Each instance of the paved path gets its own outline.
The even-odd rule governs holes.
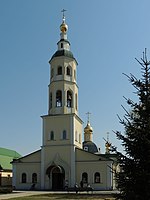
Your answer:
[[[13,191],[13,192],[8,194],[4,194],[0,195],[0,200],[9,199],[15,198],[17,197],[21,197],[34,195],[47,194],[51,194],[49,193],[53,194],[66,193],[66,191],[62,192],[63,191],[59,192],[45,191]],[[117,193],[117,191],[93,191],[93,194],[108,194]],[[86,194],[88,193],[86,192],[82,192]]]
[[[0,200],[6,199],[10,199],[18,197],[21,197],[34,195],[47,194],[51,192],[47,191],[15,191],[13,192],[8,194],[4,194],[0,195]]]

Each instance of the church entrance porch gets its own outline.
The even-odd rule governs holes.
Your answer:
[[[50,180],[51,184],[51,189],[55,191],[62,190],[64,189],[65,179],[65,172],[63,168],[63,167],[55,165],[51,165],[47,170],[46,173],[48,176]]]

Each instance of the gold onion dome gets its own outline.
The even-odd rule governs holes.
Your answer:
[[[61,25],[60,24],[60,28],[61,32],[66,33],[68,29],[68,26],[65,22],[65,17],[63,17],[63,21]]]
[[[91,126],[89,122],[88,122],[86,127],[84,128],[84,132],[93,132],[93,128]]]

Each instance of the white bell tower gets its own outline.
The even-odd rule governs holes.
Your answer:
[[[51,58],[49,62],[50,66],[50,77],[49,92],[48,115],[42,116],[43,122],[43,134],[42,143],[41,166],[41,189],[54,189],[59,190],[63,188],[65,181],[69,181],[68,182],[69,187],[73,187],[76,181],[76,179],[75,148],[82,148],[82,121],[78,115],[78,89],[76,77],[77,62],[70,50],[70,43],[67,38],[68,27],[65,21],[64,10],[63,11],[63,16],[62,23],[60,26],[60,39],[56,46],[58,46],[57,50]],[[60,180],[55,176],[59,175]]]
[[[61,33],[60,34],[60,39],[58,43],[57,42],[58,49],[54,54],[49,62],[50,64],[50,68],[51,76],[50,74],[49,95],[49,112],[48,110],[49,115],[62,114],[78,113],[78,88],[76,80],[76,74],[77,62],[72,53],[70,50],[70,43],[67,39],[67,35],[68,27],[65,21],[64,11],[63,13],[63,18],[62,23],[60,26]]]

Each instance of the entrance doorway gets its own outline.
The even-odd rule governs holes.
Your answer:
[[[62,170],[62,168],[58,166],[52,169],[52,190],[63,190],[64,186],[64,179],[65,177],[64,170]]]
[[[51,180],[52,186],[52,190],[59,191],[57,190],[62,190],[64,189],[65,179],[65,172],[63,168],[63,167],[55,165],[51,165],[47,170],[47,174]]]

